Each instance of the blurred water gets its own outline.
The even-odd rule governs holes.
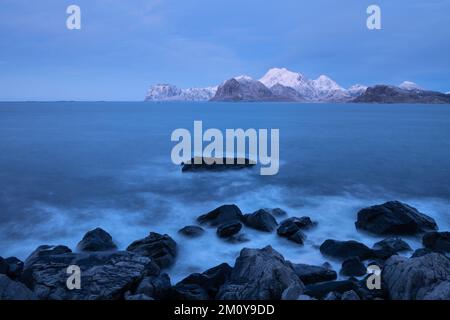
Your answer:
[[[64,244],[74,248],[86,231],[99,226],[110,232],[121,249],[152,231],[170,234],[179,244],[179,258],[170,273],[175,281],[192,272],[199,272],[223,262],[233,263],[242,247],[262,247],[269,244],[293,261],[313,264],[326,262],[317,248],[327,237],[342,240],[355,239],[371,245],[381,239],[356,232],[354,223],[357,211],[362,207],[395,199],[404,201],[435,218],[442,230],[450,227],[450,105],[352,105],[257,103],[77,103],[0,103],[0,255],[25,257],[40,244]],[[178,128],[192,129],[194,120],[202,120],[204,128],[280,129],[280,173],[275,176],[260,176],[258,169],[235,172],[182,174],[180,168],[172,164],[169,153],[174,145],[170,140],[171,131]],[[247,229],[243,231],[252,241],[242,244],[229,244],[217,238],[214,229],[208,229],[206,235],[200,239],[188,240],[179,236],[177,230],[194,222],[197,216],[227,203],[236,203],[245,214],[266,207],[282,207],[292,216],[308,215],[320,223],[317,228],[309,232],[306,246],[300,247],[276,236]],[[419,247],[420,239],[407,239],[413,247]]]

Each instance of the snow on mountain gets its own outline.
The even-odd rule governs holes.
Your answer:
[[[347,91],[350,96],[353,97],[357,97],[361,95],[366,91],[368,87],[364,85],[358,84],[351,86]]]
[[[148,101],[207,101],[211,99],[215,94],[217,90],[217,87],[197,88],[181,89],[174,85],[168,84],[158,84],[150,87],[147,93],[145,100]]]
[[[406,90],[410,91],[423,90],[420,86],[413,82],[409,81],[405,81],[399,85],[400,88]]]
[[[269,88],[272,88],[274,85],[279,84],[286,87],[290,87],[294,89],[302,96],[307,100],[315,100],[316,96],[314,88],[311,85],[310,81],[300,73],[293,72],[284,68],[271,68],[259,81],[265,85]]]

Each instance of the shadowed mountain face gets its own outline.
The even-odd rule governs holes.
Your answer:
[[[362,95],[356,98],[353,102],[360,103],[413,103],[436,104],[443,104],[450,103],[450,95],[433,91],[427,91],[419,89],[414,89],[410,90],[394,86],[378,85],[373,87],[369,87]]]
[[[226,81],[223,85],[219,86],[216,94],[211,101],[276,101],[277,99],[271,91],[265,86],[261,82],[247,78],[240,78],[236,79],[231,79]]]

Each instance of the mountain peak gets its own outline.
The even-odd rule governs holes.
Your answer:
[[[253,81],[253,78],[249,76],[245,75],[241,75],[234,78],[234,79],[238,81]]]
[[[259,81],[265,85],[269,88],[277,84],[280,84],[284,86],[289,87],[296,88],[304,82],[303,76],[299,73],[293,72],[285,68],[271,68]]]
[[[405,90],[411,91],[412,90],[423,90],[420,86],[413,82],[409,81],[405,81],[399,85],[399,87]]]

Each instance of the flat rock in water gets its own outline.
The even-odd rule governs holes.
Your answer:
[[[392,201],[381,205],[377,205],[363,209],[358,212],[358,217],[355,224],[357,228],[363,230],[380,235],[389,235],[387,234],[398,235],[402,234],[413,235],[429,231],[433,231],[438,229],[436,222],[430,217],[420,212],[416,209],[406,204],[396,201]]]
[[[328,239],[320,247],[320,252],[325,255],[338,259],[347,259],[353,257],[357,257],[363,260],[370,258],[373,254],[373,250],[369,248],[365,245],[356,241],[352,240],[348,241],[340,241]]]
[[[182,168],[182,172],[214,171],[239,170],[254,167],[256,164],[256,162],[246,158],[223,158],[219,159],[215,158],[202,158],[192,158],[191,161],[183,164]],[[227,165],[227,159],[231,163]]]

